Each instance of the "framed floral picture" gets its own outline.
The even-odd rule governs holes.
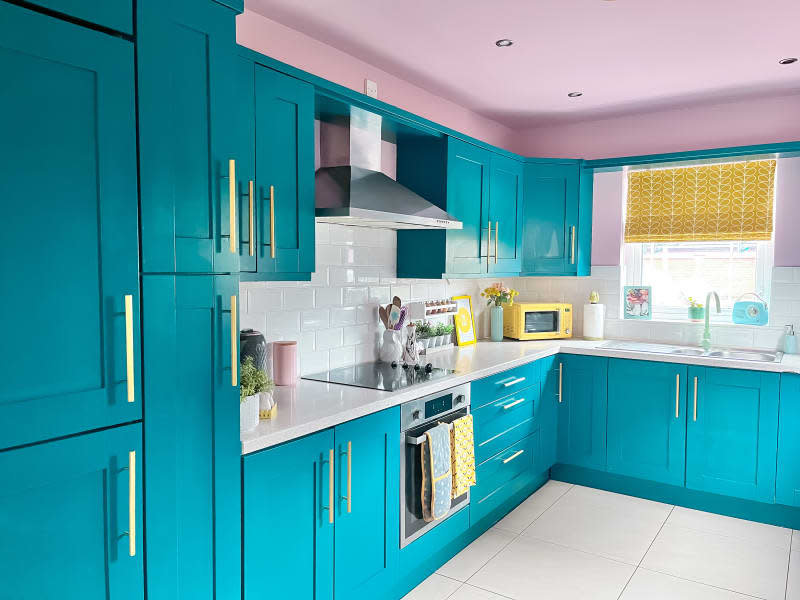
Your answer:
[[[468,345],[476,343],[476,338],[474,320],[471,301],[471,296],[462,296],[454,297],[453,300],[456,305],[456,313],[454,316],[457,344],[460,346]]]
[[[652,317],[652,290],[650,286],[624,286],[624,292],[623,303],[624,319],[643,320],[650,320]]]

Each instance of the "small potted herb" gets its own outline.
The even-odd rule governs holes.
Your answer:
[[[245,432],[253,429],[258,425],[260,412],[264,409],[267,413],[266,418],[272,417],[276,407],[271,393],[274,388],[274,384],[267,374],[255,366],[252,356],[248,356],[240,365],[240,431]]]
[[[431,341],[432,333],[432,328],[430,324],[424,321],[421,322],[416,325],[416,334],[417,340],[421,348],[424,349],[428,348]]]
[[[688,299],[688,317],[690,321],[695,322],[700,322],[704,320],[705,314],[705,308],[703,304],[697,301],[690,296]]]
[[[444,345],[446,345],[452,343],[452,335],[454,331],[454,325],[452,324],[447,324],[444,326],[445,334],[445,340]]]
[[[445,339],[447,334],[446,331],[446,325],[443,323],[438,323],[435,328],[434,334],[436,338],[436,346],[439,347],[445,344]]]

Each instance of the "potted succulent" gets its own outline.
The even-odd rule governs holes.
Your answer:
[[[424,321],[421,322],[416,325],[416,332],[417,340],[421,348],[424,349],[428,348],[430,344],[432,336],[432,328],[430,324]]]
[[[444,345],[446,336],[446,327],[444,323],[438,323],[435,328],[436,344],[437,347]]]
[[[503,337],[503,313],[502,304],[507,303],[513,306],[514,299],[520,292],[504,286],[500,281],[481,291],[481,296],[487,298],[487,306],[490,306],[490,334],[491,340],[497,342],[502,341]]]
[[[705,314],[705,308],[703,304],[697,301],[691,297],[688,297],[688,317],[690,321],[695,322],[700,322],[704,320]]]
[[[258,425],[261,408],[266,408],[267,418],[273,416],[276,407],[271,393],[275,385],[265,372],[255,366],[252,356],[248,356],[240,365],[240,431],[244,432],[252,430]]]
[[[444,345],[451,344],[452,342],[452,335],[454,331],[454,325],[451,323],[444,325],[445,335],[445,340]]]

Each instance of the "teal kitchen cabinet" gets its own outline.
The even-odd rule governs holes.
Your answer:
[[[137,48],[141,213],[142,271],[148,273],[234,273],[239,271],[239,247],[236,223],[239,204],[235,156],[234,107],[236,87],[235,37],[234,11],[211,0],[194,1],[190,0],[141,0],[137,3],[138,19]]]
[[[608,376],[607,471],[614,473],[679,486],[684,486],[686,456],[686,412],[687,366],[678,364],[619,359],[610,359]]]
[[[0,276],[7,285],[0,299],[4,322],[0,361],[4,366],[0,402],[0,449],[135,420],[141,418],[135,104],[133,46],[129,42],[9,4],[0,2],[0,70],[6,79],[0,99],[0,147],[4,253],[0,258]]]
[[[399,408],[392,408],[280,446],[243,457],[244,600],[267,598],[330,599],[353,600],[383,596],[395,583],[399,550]]]
[[[148,597],[152,600],[183,598],[232,598],[240,594],[241,552],[241,445],[239,439],[238,338],[238,276],[197,275],[144,275],[143,279],[145,392],[145,426],[147,490],[145,495],[148,567]]]
[[[109,29],[118,31],[127,34],[133,34],[133,7],[132,0],[108,0],[100,2],[93,0],[30,0],[31,4],[40,6],[45,9]]]
[[[780,374],[755,371],[690,366],[689,371],[689,397],[686,451],[686,488],[769,503],[775,500],[776,463],[778,432],[779,384]]]
[[[540,431],[540,456],[539,463],[543,469],[549,469],[557,462],[558,456],[559,378],[559,364],[561,364],[560,355],[555,355],[537,361],[541,371],[541,395],[539,415]]]
[[[522,233],[522,163],[452,137],[433,138],[419,136],[397,140],[397,180],[462,222],[463,229],[437,230],[398,230],[398,277],[438,278],[447,276],[460,277],[479,277],[490,273],[510,275],[519,273],[521,262],[520,248]],[[495,235],[499,227],[500,236]]]
[[[525,165],[524,176],[524,198],[522,224],[523,238],[522,275],[590,275],[592,193],[593,170],[582,169],[579,161],[566,163],[542,162],[530,162]]]
[[[800,375],[790,374],[782,374],[780,384],[780,398],[779,427],[776,490],[776,502],[785,505],[800,507]]]
[[[140,600],[144,598],[143,561],[141,425],[133,424],[8,451],[0,452],[0,527],[2,538],[0,545],[0,596],[10,600]]]
[[[561,354],[558,358],[557,388],[558,392],[558,462],[599,470],[606,469],[607,394],[608,358]]]

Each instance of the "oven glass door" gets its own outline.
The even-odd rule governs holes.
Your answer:
[[[423,519],[421,494],[422,486],[421,444],[408,443],[407,438],[414,438],[423,436],[425,432],[441,422],[449,423],[467,414],[469,409],[465,408],[448,413],[440,418],[406,431],[403,435],[404,453],[403,489],[404,493],[403,512],[401,516],[403,520],[403,527],[401,543],[401,548],[419,537],[432,527],[442,522],[447,518],[428,523]],[[466,493],[452,500],[449,516],[468,502],[470,496]]]
[[[558,333],[560,330],[560,313],[557,309],[552,311],[526,311],[524,314],[524,333]]]

